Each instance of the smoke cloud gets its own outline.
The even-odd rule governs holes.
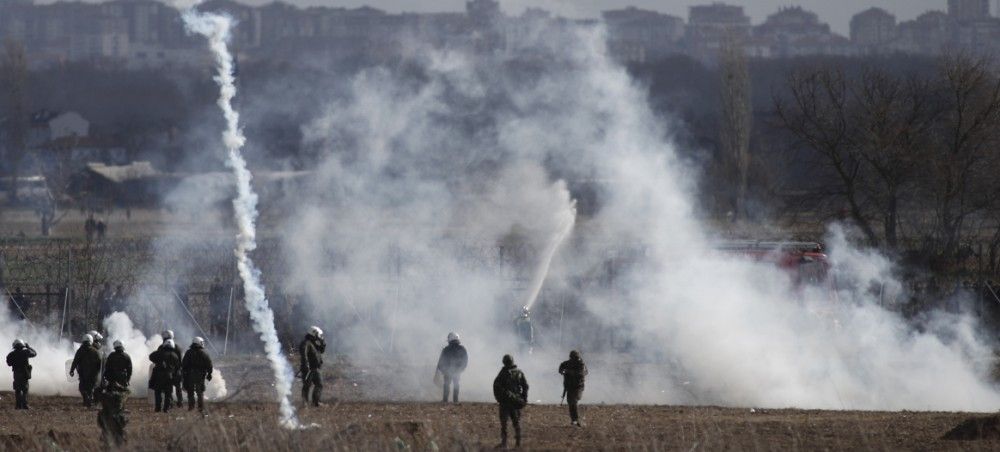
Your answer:
[[[37,351],[37,357],[30,360],[33,369],[30,384],[30,393],[37,395],[79,396],[78,377],[68,377],[69,366],[80,344],[68,338],[61,338],[58,332],[23,321],[13,320],[5,312],[0,318],[0,341],[11,345],[15,339],[22,339]],[[133,396],[146,397],[151,364],[148,356],[158,348],[162,341],[157,334],[148,338],[134,326],[132,321],[125,313],[117,312],[107,318],[104,323],[107,335],[102,353],[106,355],[112,351],[112,345],[115,340],[121,340],[133,363],[133,374],[130,387]],[[207,382],[205,397],[211,400],[222,398],[228,395],[225,380],[220,371],[215,369],[212,381]],[[0,373],[0,387],[12,388],[13,376],[9,369]]]
[[[357,362],[372,365],[387,361],[414,371],[392,374],[399,393],[418,398],[432,397],[433,363],[448,331],[460,332],[472,356],[462,387],[469,399],[490,400],[489,384],[504,353],[512,352],[533,381],[534,398],[554,402],[560,392],[555,367],[570,349],[580,349],[591,365],[588,398],[608,402],[679,403],[845,409],[994,410],[1000,398],[978,361],[991,351],[970,317],[941,315],[931,328],[917,330],[881,304],[869,289],[874,282],[887,291],[902,292],[890,261],[852,246],[841,228],[833,227],[827,239],[837,287],[799,288],[785,269],[716,252],[710,228],[698,218],[694,189],[697,171],[679,158],[668,138],[667,121],[650,111],[645,90],[606,54],[601,30],[551,27],[529,33],[508,46],[516,55],[421,48],[417,45],[401,64],[364,70],[349,81],[345,95],[333,94],[326,113],[302,127],[307,146],[320,155],[311,187],[286,201],[298,206],[282,231],[291,267],[285,289],[304,296],[335,331],[335,348]],[[539,331],[539,348],[532,356],[518,350],[511,323],[522,303],[538,291],[538,280],[543,290],[532,311],[549,320]],[[575,215],[569,186],[593,186],[588,209],[577,219],[570,240],[559,246]]]

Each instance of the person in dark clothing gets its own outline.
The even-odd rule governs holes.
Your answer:
[[[96,224],[96,229],[97,241],[101,241],[105,239],[107,230],[107,224],[102,220],[98,220]]]
[[[448,336],[448,344],[442,351],[439,358],[436,369],[443,376],[443,394],[442,403],[448,403],[449,389],[453,386],[453,402],[458,404],[459,396],[460,375],[466,369],[468,362],[468,356],[465,347],[460,344],[460,339],[457,333],[451,332]]]
[[[149,383],[149,389],[154,390],[155,404],[155,412],[168,412],[171,407],[171,393],[174,388],[174,375],[178,374],[181,364],[175,353],[175,345],[173,339],[168,339],[155,351],[149,356],[149,360],[154,366]]]
[[[37,356],[36,351],[20,339],[16,339],[13,343],[13,350],[7,355],[6,359],[7,365],[11,367],[13,372],[13,389],[15,393],[15,409],[21,409],[25,410],[29,409],[28,404],[29,381],[31,378],[31,373],[32,367],[29,363],[29,359]]]
[[[175,370],[175,372],[172,377],[172,381],[174,388],[174,392],[176,395],[176,402],[179,407],[183,402],[183,389],[181,369],[179,365]],[[183,356],[180,346],[176,345],[174,333],[172,330],[165,330],[160,334],[164,341],[168,340],[174,340],[175,345],[173,351],[179,364],[182,360]],[[171,396],[169,392],[167,396]]]
[[[122,446],[126,441],[125,427],[128,421],[125,410],[125,403],[130,392],[127,387],[117,382],[111,382],[100,391],[99,399],[101,406],[97,416],[98,424],[102,432],[102,440],[108,449]]]
[[[93,404],[95,400],[95,390],[100,376],[102,361],[100,353],[93,345],[94,339],[90,334],[86,334],[83,338],[81,345],[76,352],[71,365],[70,376],[74,376],[77,371],[79,372],[79,390],[83,399],[83,403],[85,407],[90,408]]]
[[[133,370],[132,362],[130,356],[125,352],[124,347],[121,341],[117,340],[113,343],[114,351],[106,357],[101,387],[106,387],[110,385],[115,384],[125,388],[129,387],[131,377]]]
[[[570,351],[569,360],[562,362],[559,367],[558,371],[563,377],[564,397],[565,395],[569,408],[569,412],[571,419],[571,425],[579,427],[581,426],[579,419],[578,408],[578,403],[582,396],[585,384],[585,378],[588,374],[588,370],[579,353],[576,350]]]
[[[100,403],[100,385],[103,381],[103,377],[99,374],[103,373],[104,359],[108,356],[108,351],[104,347],[105,338],[96,330],[92,330],[87,333],[93,338],[92,347],[99,353],[101,361],[101,368],[95,381],[94,390],[92,397],[92,401]]]
[[[529,387],[523,372],[514,364],[513,359],[510,355],[504,355],[502,360],[503,366],[493,383],[494,396],[499,405],[499,415],[501,426],[501,441],[500,448],[507,448],[507,423],[509,418],[514,428],[515,434],[515,446],[520,447],[522,438],[520,425],[521,411],[527,404]]]
[[[300,371],[303,381],[302,396],[305,404],[310,403],[310,389],[312,389],[311,396],[311,404],[316,407],[320,406],[320,400],[322,392],[322,380],[321,369],[323,362],[322,355],[325,351],[326,345],[322,337],[323,333],[320,328],[313,326],[300,344],[299,348],[300,356]]]
[[[182,371],[184,388],[187,392],[189,412],[194,409],[196,399],[199,411],[204,412],[204,407],[203,396],[206,386],[206,380],[212,380],[213,365],[210,358],[204,349],[204,339],[200,337],[196,337],[182,359]]]

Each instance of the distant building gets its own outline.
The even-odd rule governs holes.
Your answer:
[[[896,20],[895,16],[880,8],[871,8],[853,16],[850,23],[851,41],[865,52],[876,52],[884,49],[896,36]]]
[[[990,0],[948,0],[948,15],[955,20],[962,22],[967,22],[978,21],[990,18]]]
[[[495,24],[503,17],[498,0],[470,0],[466,2],[466,12],[473,24],[480,27],[490,26]]]
[[[685,27],[683,19],[673,16],[630,7],[625,9],[604,11],[602,15],[607,28],[608,38],[608,49],[612,56],[621,61],[631,61],[642,62],[648,59],[660,57],[681,51],[681,44],[685,34]]]
[[[958,48],[971,53],[981,55],[995,55],[1000,49],[1000,19],[990,18],[962,23],[956,29],[954,45]]]
[[[466,4],[466,13],[470,22],[472,34],[472,45],[478,52],[498,52],[506,47],[505,33],[503,31],[503,16],[498,0],[468,0]]]
[[[821,22],[816,14],[799,7],[783,7],[776,13],[769,16],[764,23],[753,29],[754,40],[759,44],[769,47],[769,55],[775,57],[789,57],[816,54],[826,54],[845,55],[853,53],[853,47],[848,39],[831,32],[829,25]]]
[[[233,31],[232,43],[239,49],[245,49],[257,47],[261,45],[259,32],[260,26],[260,14],[258,9],[242,3],[232,0],[208,0],[196,5],[199,11],[222,13],[226,13],[232,17],[237,21],[237,25]]]
[[[918,16],[915,20],[899,23],[896,40],[892,44],[893,50],[910,54],[939,55],[947,51],[949,47],[954,45],[956,29],[956,22],[946,13],[939,11],[931,11]]]
[[[747,43],[751,37],[751,20],[744,12],[743,7],[721,3],[714,3],[710,5],[691,6],[689,10],[689,21],[686,36],[687,45],[690,52],[697,58],[705,60],[711,60],[717,58],[720,50],[726,40],[736,40]]]

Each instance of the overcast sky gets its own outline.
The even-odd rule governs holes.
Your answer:
[[[852,15],[873,6],[881,7],[895,14],[899,20],[909,20],[926,11],[935,9],[946,10],[947,0],[728,0],[727,3],[743,5],[755,24],[759,23],[781,6],[797,4],[819,13],[821,20],[829,23],[836,32],[847,35],[849,28],[849,20]],[[710,3],[714,0],[499,0],[503,8],[508,14],[519,14],[528,6],[540,7],[568,17],[597,17],[602,10],[624,7],[628,5],[665,12],[687,18],[687,8],[692,5]],[[456,11],[464,9],[465,0],[284,0],[301,5],[315,5],[352,7],[368,5],[393,12],[406,11],[422,12],[429,11]],[[271,0],[243,0],[254,3],[266,3]],[[997,1],[991,0],[994,13]]]

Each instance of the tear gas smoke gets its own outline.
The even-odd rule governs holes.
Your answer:
[[[223,132],[223,141],[228,153],[227,165],[232,169],[236,180],[237,195],[233,203],[238,231],[236,253],[238,271],[244,283],[245,301],[255,329],[265,346],[265,351],[275,376],[276,388],[279,399],[282,424],[294,429],[300,426],[290,399],[293,377],[291,366],[283,354],[274,324],[274,315],[268,304],[258,270],[248,254],[256,248],[257,197],[251,185],[252,176],[240,151],[246,140],[239,126],[239,113],[233,108],[232,101],[236,94],[235,77],[233,71],[233,58],[228,47],[233,20],[228,16],[211,13],[200,13],[191,8],[181,13],[187,30],[206,37],[217,66],[216,81],[220,88],[220,96],[217,103],[226,119],[226,128]]]
[[[51,395],[74,396],[79,395],[77,377],[68,378],[68,363],[72,361],[76,351],[80,344],[68,338],[60,338],[56,332],[50,329],[11,319],[4,313],[0,318],[0,340],[9,345],[14,339],[21,338],[37,351],[38,356],[30,360],[32,366],[31,393],[39,395]],[[161,340],[157,334],[148,338],[135,328],[131,320],[125,313],[117,312],[107,318],[104,323],[107,335],[102,353],[106,354],[111,352],[114,340],[121,340],[133,363],[133,373],[130,389],[135,396],[144,397],[147,393],[150,366],[149,355],[159,347]],[[205,396],[211,400],[227,396],[226,384],[221,372],[216,369],[212,380],[207,382]],[[12,385],[12,374],[9,370],[0,373],[0,386],[5,387]]]
[[[437,351],[448,331],[461,332],[471,358],[462,386],[468,399],[492,400],[488,387],[503,354],[516,349],[511,323],[519,306],[518,290],[537,291],[534,281],[544,279],[547,288],[572,298],[575,321],[566,329],[539,330],[541,347],[531,358],[515,353],[541,399],[555,401],[561,382],[553,367],[572,348],[581,349],[591,365],[588,398],[605,402],[680,403],[819,408],[996,410],[1000,398],[976,361],[991,351],[967,316],[938,316],[933,329],[918,331],[877,303],[864,284],[843,285],[832,302],[832,288],[798,289],[785,270],[717,253],[693,203],[694,170],[678,158],[663,119],[650,111],[646,92],[607,55],[601,30],[554,27],[511,39],[531,39],[508,47],[529,50],[510,59],[509,55],[415,48],[401,71],[385,66],[361,71],[329,104],[327,112],[302,128],[307,146],[320,154],[312,187],[289,198],[299,212],[288,219],[283,236],[291,265],[286,290],[303,295],[336,332],[335,347],[363,365],[388,362],[418,370],[391,374],[399,393],[419,398],[433,397],[429,383]],[[856,250],[835,227],[827,240],[838,278],[846,282],[880,281],[897,288],[889,261]],[[557,234],[574,205],[563,180],[593,182],[597,206],[577,220],[571,245],[558,248]],[[556,244],[549,258],[523,257],[511,242],[535,244]],[[567,312],[543,291],[535,311]],[[532,278],[533,271],[552,258],[551,275]],[[612,268],[611,283],[600,280]]]

